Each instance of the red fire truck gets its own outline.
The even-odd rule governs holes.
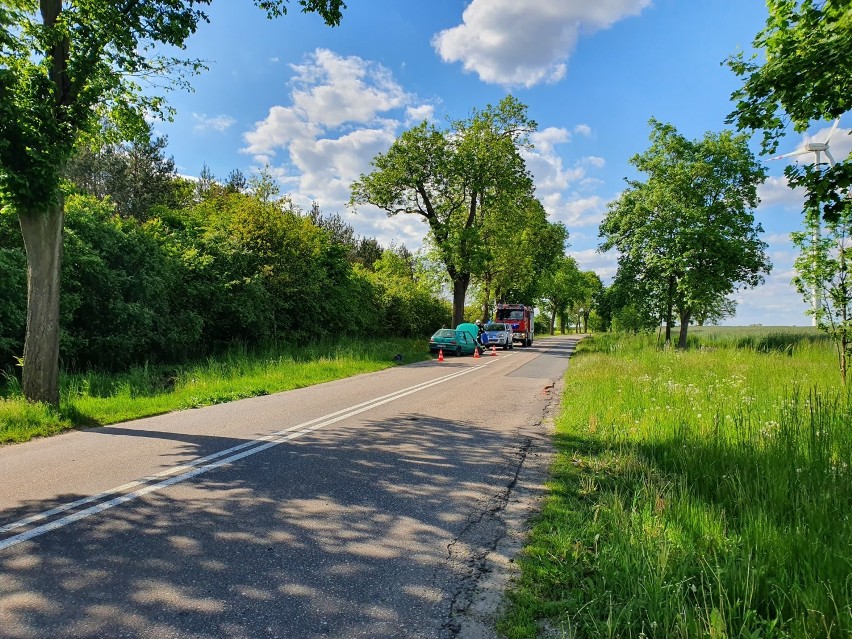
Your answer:
[[[511,325],[513,332],[513,341],[520,341],[522,345],[528,347],[532,345],[534,337],[534,312],[532,307],[519,304],[498,304],[496,309],[495,322],[502,322]]]

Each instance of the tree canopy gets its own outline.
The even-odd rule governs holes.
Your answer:
[[[166,52],[181,50],[187,40],[208,18],[204,10],[213,0],[9,0],[0,5],[0,161],[0,205],[13,209],[18,215],[26,249],[28,297],[23,386],[26,398],[58,404],[59,296],[62,255],[63,204],[60,179],[77,142],[105,119],[114,123],[121,134],[132,138],[143,130],[145,115],[169,115],[164,99],[155,92],[143,91],[142,82],[156,82],[155,86],[187,87],[189,76],[204,69],[202,62],[170,55]],[[318,13],[330,25],[338,24],[344,4],[341,0],[298,0],[302,11]],[[271,18],[287,12],[288,0],[254,0]]]
[[[708,133],[701,140],[689,141],[671,125],[651,120],[651,147],[630,162],[648,176],[645,181],[629,180],[627,189],[612,203],[600,229],[602,251],[615,247],[620,253],[620,268],[626,268],[643,282],[643,289],[662,303],[661,314],[666,320],[669,340],[673,309],[679,311],[681,328],[679,346],[685,346],[688,325],[697,310],[716,298],[742,286],[756,286],[771,266],[765,252],[766,244],[757,237],[762,230],[750,211],[757,205],[757,186],[764,178],[764,170],[756,161],[748,147],[746,137],[726,131],[718,134]]]
[[[775,152],[789,125],[799,132],[805,132],[814,121],[834,120],[852,109],[852,0],[767,0],[768,16],[765,28],[756,35],[753,46],[759,53],[747,58],[742,51],[726,61],[734,73],[743,79],[743,86],[732,94],[737,109],[728,117],[740,130],[763,131],[763,152]],[[808,208],[821,208],[826,219],[835,218],[846,204],[846,195],[852,183],[852,164],[847,160],[831,168],[809,165],[787,167],[786,171],[791,187],[803,186],[808,194]]]
[[[527,107],[510,95],[496,105],[473,111],[469,118],[453,122],[447,131],[425,121],[402,134],[387,152],[373,159],[373,172],[361,176],[352,186],[351,205],[373,204],[391,215],[402,213],[419,215],[428,223],[430,238],[453,284],[453,323],[463,322],[465,296],[472,277],[486,276],[495,266],[495,260],[527,232],[535,233],[543,229],[543,209],[535,200],[532,180],[519,149],[528,144],[528,135],[537,126],[527,115]],[[516,272],[526,277],[526,265],[515,263]]]

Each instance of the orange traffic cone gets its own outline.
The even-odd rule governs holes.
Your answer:
[[[439,349],[438,361],[443,363],[444,359],[443,353],[442,349]]]
[[[479,347],[476,347],[474,353],[474,358],[480,358],[480,354]]]
[[[491,355],[492,356],[497,356],[496,347],[497,346],[492,346]]]

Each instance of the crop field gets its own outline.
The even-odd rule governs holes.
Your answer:
[[[628,337],[606,334],[584,340],[569,366],[556,436],[558,455],[548,497],[521,559],[522,572],[510,592],[510,604],[498,627],[507,637],[774,638],[852,637],[852,409],[851,392],[841,385],[836,355],[830,342],[811,329],[752,327],[743,329],[709,328],[692,331],[690,350],[659,349],[657,335]]]

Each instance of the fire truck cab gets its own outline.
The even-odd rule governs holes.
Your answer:
[[[495,321],[506,323],[512,327],[513,335],[513,342],[521,342],[522,345],[528,347],[533,344],[534,336],[534,313],[532,307],[519,304],[498,304],[496,310],[495,317]]]

